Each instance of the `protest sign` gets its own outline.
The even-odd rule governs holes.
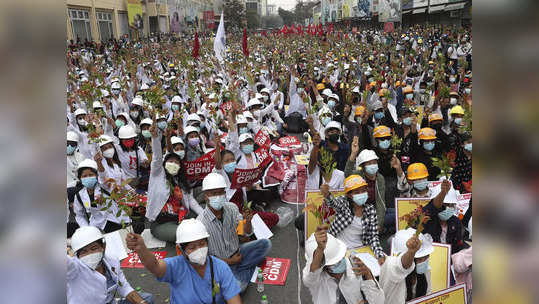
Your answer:
[[[267,149],[262,150],[266,150],[259,153],[267,156],[257,167],[250,169],[235,169],[232,177],[231,186],[232,189],[240,189],[238,188],[249,186],[261,179],[265,171],[266,167],[271,161],[271,157],[269,157],[269,152],[268,154]],[[256,150],[255,154],[260,151]]]
[[[388,33],[389,32],[393,32],[394,30],[394,23],[392,22],[386,22],[384,25],[384,32]]]
[[[294,156],[296,161],[298,165],[308,165],[309,161],[310,155],[306,154],[302,154],[300,155],[296,155]]]
[[[121,268],[144,268],[144,265],[142,264],[138,255],[136,252],[132,252],[128,254],[128,257],[121,261]],[[153,251],[154,256],[158,259],[164,259],[166,256],[167,252],[165,251]]]
[[[282,191],[281,196],[281,200],[286,203],[293,204],[303,204],[305,200],[305,190],[307,178],[307,170],[305,166],[299,166],[290,160],[285,163],[284,176],[280,188]]]
[[[184,161],[183,164],[184,165],[187,178],[191,181],[197,180],[201,180],[208,174],[212,171],[215,165],[214,154],[216,150],[212,150],[194,161]]]
[[[431,270],[431,288],[433,292],[439,291],[449,287],[450,285],[450,263],[451,245],[447,244],[437,243],[433,243],[434,250],[429,258],[429,262]]]
[[[430,202],[430,198],[395,198],[396,218],[396,230],[402,230],[407,228],[407,223],[405,220],[401,220],[402,216],[403,216],[411,212],[418,207],[418,203],[419,204],[424,207]]]
[[[269,153],[269,149],[266,147],[261,147],[254,152],[257,158],[258,163],[260,164],[267,163],[271,158]]]
[[[271,142],[270,137],[260,129],[257,133],[254,139],[255,144],[259,145],[261,147],[269,147],[269,146]]]
[[[287,275],[290,267],[291,261],[290,259],[276,258],[266,257],[264,263],[262,267],[262,271],[264,278],[264,284],[271,285],[284,285],[286,281]],[[251,282],[255,283],[257,278],[258,270],[261,267],[256,267],[252,277]]]
[[[300,147],[301,143],[297,137],[293,136],[287,136],[279,138],[279,145],[283,147],[297,146],[299,145]]]
[[[313,213],[305,210],[305,239],[307,240],[312,233],[316,230],[316,227],[321,223],[319,221]],[[324,198],[319,190],[312,191],[307,191],[306,194],[306,200],[305,198],[306,205],[314,204],[315,207],[318,208],[322,205]],[[330,191],[330,193],[335,197],[339,196],[344,195],[344,190]]]
[[[461,284],[436,292],[435,292],[425,296],[414,299],[405,303],[409,304],[467,304],[466,291],[465,284]]]

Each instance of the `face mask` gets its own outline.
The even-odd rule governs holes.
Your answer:
[[[118,89],[112,89],[112,93],[115,95],[119,95],[120,94],[120,90]]]
[[[423,143],[423,145],[424,149],[428,151],[432,151],[434,148],[435,147],[435,143],[433,142],[427,142]]]
[[[369,83],[374,81],[374,78],[370,77],[372,78],[368,78],[368,81]]]
[[[232,162],[227,164],[226,164],[222,167],[224,167],[224,171],[227,173],[233,173],[237,165],[236,162]]]
[[[338,143],[339,141],[339,136],[340,138],[339,134],[332,134],[328,136],[328,140],[333,143]]]
[[[253,122],[248,122],[248,128],[252,130],[254,129],[255,125],[255,123]]]
[[[375,112],[374,116],[375,118],[375,119],[379,120],[383,118],[384,118],[385,115],[384,112]]]
[[[464,149],[469,152],[472,152],[472,143],[469,143],[464,145]]]
[[[298,95],[299,94],[300,94],[304,92],[304,88],[301,87],[297,88]]]
[[[416,273],[419,274],[423,274],[429,270],[429,259],[426,260],[420,263],[416,264]]]
[[[362,117],[356,117],[356,122],[360,124],[362,123]]]
[[[366,193],[362,193],[353,195],[353,199],[354,203],[358,205],[359,206],[363,206],[366,202],[368,198],[368,193],[364,192]]]
[[[346,269],[346,263],[345,259],[342,259],[338,264],[334,265],[328,267],[331,272],[335,274],[343,273]]]
[[[450,103],[451,105],[455,105],[457,103],[457,99],[455,98],[450,98]]]
[[[83,119],[79,119],[77,120],[79,125],[84,126],[88,125],[87,124],[87,122]]]
[[[171,107],[173,111],[178,111],[179,109],[179,105],[175,104],[174,103]]]
[[[103,257],[103,252],[98,252],[90,254],[89,254],[80,258],[79,259],[86,265],[92,269],[95,270],[100,263]]]
[[[160,130],[164,130],[167,126],[167,122],[165,121],[161,121],[157,123],[157,125]]]
[[[335,106],[335,101],[334,100],[330,100],[328,101],[328,105],[330,108],[334,108]]]
[[[378,169],[378,165],[376,164],[372,164],[370,165],[366,165],[365,168],[366,172],[370,175],[372,176],[373,175],[377,173]]]
[[[74,152],[76,148],[76,147],[71,146],[67,146],[67,155],[72,155]]]
[[[114,148],[110,148],[102,152],[103,156],[107,158],[112,158],[114,156],[115,152]]]
[[[381,149],[385,149],[384,150],[389,148],[390,144],[390,140],[382,140],[381,142],[380,140],[378,145]]]
[[[252,144],[247,144],[249,145],[245,145],[241,147],[241,149],[244,154],[248,154],[252,153],[254,149],[254,145]]]
[[[188,142],[191,147],[195,147],[200,144],[200,139],[197,137],[195,138],[190,138],[189,137]]]
[[[428,87],[429,86],[433,86],[434,83],[432,82],[427,82]]]
[[[125,140],[122,140],[123,145],[128,148],[130,148],[134,146],[135,140],[133,139],[129,139]]]
[[[81,182],[84,187],[91,189],[93,189],[97,183],[97,177],[93,176],[94,177],[86,177],[81,179]]]
[[[207,255],[208,251],[208,247],[207,246],[198,249],[190,253],[188,256],[189,261],[195,264],[202,265],[206,262]]]
[[[174,153],[178,155],[181,159],[183,159],[185,155],[185,150],[181,150],[177,151],[174,151]]]
[[[455,124],[460,125],[461,125],[462,121],[462,118],[455,118],[454,120]]]
[[[178,173],[180,166],[177,164],[173,162],[166,162],[165,165],[165,169],[168,173],[172,175],[176,175]]]
[[[381,86],[381,88],[385,88],[384,89],[388,87],[387,83],[383,83]]]
[[[151,132],[148,130],[142,130],[141,133],[142,134],[144,138],[150,138],[151,136]]]
[[[325,127],[331,120],[331,118],[327,117],[323,117],[321,123],[322,121],[322,123]]]
[[[260,110],[256,110],[252,112],[254,113],[253,114],[254,116],[259,118],[260,116]]]
[[[130,114],[131,117],[136,118],[139,116],[139,112],[137,111],[131,111]]]
[[[242,134],[250,132],[248,131],[250,130],[246,127],[243,127],[239,128],[239,133]]]
[[[454,215],[455,211],[455,209],[451,208],[446,208],[446,209],[442,211],[439,213],[438,214],[439,219],[443,221],[447,221],[450,217]]]
[[[414,188],[420,191],[422,191],[426,189],[428,184],[428,182],[425,178],[425,180],[422,180],[414,182],[413,187],[414,185]]]
[[[264,95],[263,94],[263,98],[264,102],[267,102],[269,98],[268,96]]]
[[[122,120],[118,119],[116,119],[115,124],[118,128],[119,128],[125,125],[125,124]]]
[[[465,88],[465,93],[469,95],[471,93],[471,89],[469,88]]]
[[[450,77],[449,80],[452,84],[453,83],[456,81],[455,77]]]
[[[208,197],[210,207],[215,210],[221,210],[223,206],[223,205],[226,201],[226,199],[225,195],[222,195],[218,196]]]
[[[406,99],[413,99],[413,93],[408,93],[410,94],[406,94]]]
[[[409,126],[411,125],[411,118],[409,117],[407,117],[403,119],[403,124]]]

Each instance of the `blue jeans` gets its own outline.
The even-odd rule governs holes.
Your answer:
[[[240,264],[230,265],[230,267],[236,279],[239,283],[242,291],[246,289],[256,267],[267,255],[271,248],[271,241],[267,239],[262,239],[242,244],[239,249],[242,256]]]
[[[154,298],[152,294],[150,293],[142,292],[137,293],[144,299],[147,303],[152,304],[154,303]],[[130,304],[132,303],[127,300],[128,299],[125,299],[118,301],[117,304]]]

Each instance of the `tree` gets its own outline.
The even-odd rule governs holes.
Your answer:
[[[256,11],[248,11],[246,15],[247,23],[247,28],[252,29],[256,29],[260,27],[260,17],[257,13]]]
[[[225,0],[223,7],[224,11],[224,17],[229,25],[236,27],[239,29],[243,28],[243,21],[246,17],[245,8],[243,4],[238,0]]]
[[[261,17],[261,22],[265,28],[278,28],[282,27],[283,23],[283,20],[280,16],[276,15],[271,15],[267,16]]]
[[[296,21],[295,19],[295,15],[294,13],[283,9],[279,7],[278,11],[278,15],[282,18],[284,24],[289,25],[290,25]]]

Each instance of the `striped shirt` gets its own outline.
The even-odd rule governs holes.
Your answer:
[[[239,240],[236,231],[239,221],[243,218],[236,205],[232,203],[225,203],[222,210],[222,221],[218,219],[210,209],[207,206],[200,215],[196,218],[201,221],[205,226],[209,234],[208,245],[209,254],[222,259],[231,257],[239,248]]]

